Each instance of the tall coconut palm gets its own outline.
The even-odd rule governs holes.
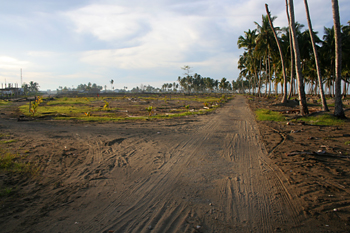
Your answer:
[[[270,25],[277,44],[280,56],[282,69],[284,84],[283,97],[281,102],[284,103],[287,101],[287,81],[285,69],[285,64],[283,55],[279,40],[279,38],[278,38],[274,28],[273,25],[268,7],[268,6],[266,3],[265,6],[269,22]],[[277,91],[276,89],[276,93],[277,95]]]
[[[307,20],[308,22],[309,32],[311,40],[313,50],[315,59],[315,63],[317,72],[317,76],[319,85],[320,97],[321,95],[322,109],[325,111],[329,111],[328,108],[324,94],[322,81],[321,72],[317,50],[315,44],[315,40],[312,28],[312,26],[309,11],[307,0],[304,0],[305,7],[306,11]]]
[[[293,44],[293,46],[295,58],[296,71],[298,83],[298,93],[299,99],[300,111],[301,115],[305,115],[309,114],[306,101],[305,91],[302,73],[301,71],[300,58],[300,54],[295,27],[294,10],[294,5],[293,0],[289,0],[289,5],[290,21],[290,25]]]
[[[288,27],[289,40],[290,54],[290,91],[288,95],[288,99],[290,99],[293,93],[294,79],[294,56],[292,39],[291,34],[291,27],[289,26]],[[285,0],[286,8],[286,12],[288,23],[288,25],[290,25],[290,17],[289,13],[288,0]]]
[[[341,45],[341,39],[340,22],[339,9],[338,0],[332,0],[332,4],[333,20],[334,24],[335,44],[335,104],[334,115],[341,118],[345,118],[345,116],[342,105],[341,92],[341,63],[342,59],[341,54],[342,56]]]
[[[262,15],[262,21],[261,26],[258,22],[253,22],[256,24],[257,28],[258,34],[257,34],[255,51],[259,54],[264,54],[265,71],[267,79],[266,78],[266,84],[265,93],[268,84],[267,82],[271,82],[271,63],[270,61],[274,47],[276,46],[274,42],[273,43],[273,38],[274,36],[270,26],[269,20],[267,14],[266,16]],[[277,17],[272,17],[271,19],[272,23],[276,18]]]
[[[248,29],[250,30],[244,32],[244,37],[242,36],[239,37],[237,42],[238,48],[245,48],[246,53],[245,56],[245,67],[249,70],[252,75],[251,80],[250,78],[251,86],[255,88],[256,82],[258,78],[258,71],[256,63],[257,63],[257,55],[254,50],[255,50],[256,43],[255,43],[257,35],[256,34],[256,30],[252,30]],[[258,95],[260,95],[260,88],[258,91]],[[254,88],[253,89],[253,94],[254,92]]]

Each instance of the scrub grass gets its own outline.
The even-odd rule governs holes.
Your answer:
[[[284,117],[281,113],[272,111],[267,109],[257,109],[255,112],[256,118],[257,120],[262,121],[285,121],[285,115]]]
[[[220,104],[232,98],[232,96],[220,95],[189,96],[177,95],[154,95],[147,97],[136,97],[130,96],[130,98],[125,97],[75,97],[71,98],[65,97],[52,100],[47,99],[38,105],[36,109],[35,116],[29,111],[29,104],[22,105],[18,108],[22,114],[33,118],[48,118],[56,120],[69,120],[89,122],[113,122],[131,120],[150,120],[160,118],[169,118],[197,114],[203,114],[203,112],[211,112],[221,105]],[[183,106],[192,106],[196,106],[196,112],[191,112]],[[151,114],[146,108],[152,105],[151,101],[162,101],[157,103],[152,107]],[[201,109],[204,103],[205,109]],[[157,112],[157,108],[162,111]],[[197,104],[200,103],[201,108]],[[122,114],[124,112],[129,114]]]
[[[0,101],[0,106],[7,105],[11,103],[9,101],[1,100]]]
[[[313,125],[332,126],[336,126],[341,125],[345,123],[345,120],[341,119],[339,119],[336,117],[330,114],[325,113],[325,114],[317,116],[311,116],[298,118],[298,121],[303,121],[309,124]]]
[[[37,168],[33,165],[29,163],[25,163],[20,161],[26,157],[23,155],[15,154],[9,151],[2,148],[0,148],[0,170],[1,170],[12,173],[17,173],[24,174],[22,173],[30,174],[34,176],[38,173],[39,169]]]

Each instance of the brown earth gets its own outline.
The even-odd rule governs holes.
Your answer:
[[[19,121],[7,112],[15,109],[1,108],[0,131],[4,138],[18,140],[3,146],[23,156],[22,161],[31,161],[39,170],[28,177],[11,173],[1,173],[0,185],[13,188],[16,192],[0,199],[0,228],[2,232],[349,232],[349,169],[348,146],[343,143],[349,140],[349,124],[339,127],[326,127],[268,122],[256,122],[244,96],[237,96],[212,114],[165,120],[100,124],[48,121]],[[262,99],[251,101],[251,108],[271,106],[271,102]],[[302,150],[309,150],[290,157],[285,154]],[[320,148],[327,151],[323,154],[315,154]]]

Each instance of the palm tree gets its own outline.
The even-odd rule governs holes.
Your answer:
[[[295,58],[296,71],[298,83],[298,91],[299,99],[300,111],[301,115],[305,115],[309,114],[306,101],[305,91],[302,73],[301,71],[300,60],[300,54],[298,42],[295,28],[294,11],[294,7],[293,0],[289,0],[290,23],[291,32],[293,44],[293,46]]]
[[[325,111],[329,111],[326,101],[323,89],[322,79],[321,74],[321,70],[320,68],[318,55],[315,44],[315,40],[311,22],[310,17],[308,5],[307,0],[304,0],[305,7],[309,30],[312,46],[314,54],[316,68],[317,72],[317,76],[319,85],[320,97],[321,95],[322,109]]]
[[[261,25],[256,22],[253,22],[256,24],[258,33],[257,35],[255,51],[259,54],[264,58],[264,65],[260,65],[265,67],[266,84],[265,93],[267,93],[267,86],[269,83],[269,95],[271,91],[271,80],[272,82],[271,73],[271,61],[273,56],[277,56],[277,52],[276,54],[277,48],[276,43],[273,42],[273,36],[274,38],[273,32],[270,26],[269,20],[267,14],[266,16],[262,15],[262,23]],[[272,23],[276,18],[277,17],[273,17],[272,16],[271,21]],[[280,29],[276,27],[275,30],[280,30]]]
[[[259,54],[255,52],[256,41],[257,33],[256,35],[256,30],[252,30],[252,32],[249,28],[249,30],[244,32],[245,33],[245,37],[241,36],[239,37],[237,42],[238,48],[245,48],[246,53],[244,54],[245,58],[245,63],[247,63],[243,66],[248,69],[246,70],[249,71],[251,77],[250,80],[253,91],[253,95],[255,91],[256,81],[257,81],[259,76],[257,70],[257,54]],[[258,90],[258,94],[260,97],[260,87]],[[242,66],[244,64],[241,64],[241,68]]]
[[[341,118],[345,118],[345,116],[342,105],[341,92],[341,63],[342,59],[341,54],[342,56],[341,45],[341,39],[340,22],[339,9],[338,0],[332,0],[332,4],[333,20],[334,24],[335,44],[335,104],[334,115]]]
[[[29,90],[30,92],[34,92],[35,93],[39,91],[39,87],[40,87],[38,83],[33,81],[30,81],[29,86]]]
[[[110,81],[111,85],[111,89],[114,89],[112,85],[113,85],[114,81],[112,78]]]
[[[287,100],[287,81],[285,69],[285,64],[283,55],[279,40],[279,38],[278,38],[274,28],[273,25],[268,7],[268,6],[266,3],[265,6],[269,22],[270,25],[274,36],[277,44],[280,56],[282,69],[284,84],[284,88],[282,101],[280,102],[285,103]],[[276,89],[276,93],[277,95],[277,91]]]

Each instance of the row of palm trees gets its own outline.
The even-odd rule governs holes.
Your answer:
[[[307,4],[307,0],[304,0],[308,21],[308,26],[310,30],[303,30],[304,25],[294,22],[293,0],[286,1],[287,5],[286,11],[289,23],[288,27],[281,28],[277,27],[273,27],[273,22],[277,17],[271,17],[266,4],[266,15],[262,15],[262,23],[255,22],[256,28],[245,31],[243,35],[238,38],[237,44],[239,48],[244,48],[243,54],[239,57],[238,66],[240,71],[238,80],[245,80],[249,82],[250,91],[254,94],[261,96],[262,87],[264,87],[265,95],[271,95],[272,89],[278,94],[278,86],[281,85],[281,92],[284,97],[282,101],[284,102],[294,94],[299,93],[299,101],[306,96],[302,94],[306,83],[309,88],[309,94],[320,94],[324,100],[323,89],[324,84],[329,95],[336,96],[336,79],[337,75],[336,70],[336,44],[334,25],[332,28],[324,27],[324,35],[322,40],[317,36],[317,32],[312,31],[312,27]],[[339,32],[341,41],[339,48],[343,51],[343,58],[338,66],[342,67],[340,76],[343,81],[343,95],[346,95],[349,87],[350,63],[350,20],[347,25],[340,26]],[[333,8],[339,8],[336,0],[331,0],[334,4]],[[325,100],[323,103],[323,110],[328,110]],[[339,12],[333,12],[333,16],[337,15],[339,21]],[[307,108],[303,110],[306,115],[308,111]],[[288,83],[289,91],[287,94],[287,84]],[[296,47],[300,50],[296,52]]]
[[[217,91],[226,92],[232,90],[232,86],[230,82],[224,77],[221,79],[221,81],[213,79],[209,77],[203,77],[199,74],[195,73],[193,76],[188,74],[184,77],[179,76],[178,78],[178,82],[182,90],[190,94],[193,93],[201,93]]]

